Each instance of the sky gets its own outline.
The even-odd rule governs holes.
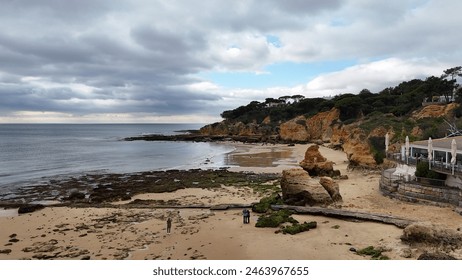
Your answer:
[[[382,1],[360,0],[237,0],[233,1],[217,0],[126,0],[47,0],[37,1],[15,0],[1,0],[0,19],[0,123],[209,123],[221,120],[220,113],[256,101],[288,95],[303,95],[307,97],[329,97],[344,93],[357,93],[363,89],[376,92],[404,81],[442,75],[445,69],[462,65],[462,53],[460,32],[462,0],[396,0]]]

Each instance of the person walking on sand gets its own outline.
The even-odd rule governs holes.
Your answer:
[[[172,221],[170,217],[167,219],[167,233],[170,234],[171,230]]]

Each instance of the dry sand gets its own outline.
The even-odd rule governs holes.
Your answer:
[[[0,217],[0,259],[33,259],[37,258],[68,259],[210,259],[218,260],[237,259],[308,259],[329,260],[370,259],[352,252],[350,248],[360,249],[370,246],[386,248],[385,254],[392,259],[414,259],[426,248],[410,248],[399,240],[403,230],[394,226],[369,222],[355,222],[319,216],[301,215],[293,216],[300,221],[317,221],[318,228],[295,235],[276,234],[275,229],[254,227],[258,215],[252,214],[250,224],[242,224],[241,210],[177,209],[125,209],[118,203],[112,208],[86,208],[48,207],[40,211],[19,216],[11,211],[3,211]],[[344,209],[376,213],[384,213],[413,220],[428,221],[454,230],[462,226],[462,217],[449,207],[439,207],[407,203],[383,197],[378,190],[379,172],[348,171],[345,153],[321,147],[320,151],[327,158],[335,162],[335,167],[350,178],[338,181],[344,201],[342,205]],[[284,145],[267,146],[239,144],[235,153],[229,159],[240,167],[232,167],[232,171],[280,172],[284,169],[297,167],[308,145],[298,145],[291,147]],[[228,203],[249,203],[258,201],[262,195],[249,188],[223,187],[217,190],[197,189],[185,189],[170,193],[145,194],[132,198],[165,200],[176,199],[182,204],[209,205]],[[166,220],[168,216],[173,219],[172,234],[166,234]]]

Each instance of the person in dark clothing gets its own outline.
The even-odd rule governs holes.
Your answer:
[[[167,232],[168,234],[172,231],[171,230],[172,221],[170,217],[167,219]]]
[[[247,210],[246,213],[246,223],[249,224],[250,222],[250,210]]]
[[[250,221],[250,211],[248,209],[244,209],[243,212],[243,222],[244,224],[248,224]]]

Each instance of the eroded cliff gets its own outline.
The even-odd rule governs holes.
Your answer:
[[[413,112],[408,119],[396,117],[392,114],[379,114],[375,117],[367,119],[361,118],[344,123],[340,119],[340,110],[336,108],[323,112],[318,113],[310,117],[300,116],[279,124],[273,124],[268,117],[261,123],[254,122],[247,124],[240,122],[233,123],[225,121],[203,127],[200,132],[204,135],[233,135],[257,137],[263,141],[271,140],[286,143],[314,143],[328,145],[334,148],[343,150],[346,154],[351,166],[358,166],[374,168],[381,164],[385,155],[384,146],[385,134],[389,134],[391,141],[389,148],[391,152],[398,152],[400,142],[402,137],[409,135],[416,139],[424,137],[425,127],[429,123],[424,120],[439,118],[448,118],[452,116],[454,110],[458,105],[453,103],[445,105],[430,105]]]

